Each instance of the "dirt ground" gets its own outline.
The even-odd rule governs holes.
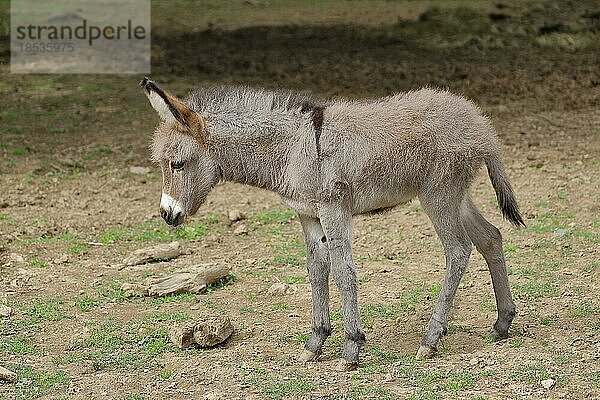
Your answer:
[[[321,2],[255,1],[153,2],[152,77],[180,95],[198,84],[234,83],[308,90],[319,96],[373,97],[427,85],[447,87],[474,100],[490,115],[504,146],[504,157],[528,227],[517,230],[501,219],[487,175],[482,171],[471,192],[478,206],[503,233],[511,284],[519,309],[508,339],[494,344],[484,340],[496,317],[491,281],[482,257],[474,252],[453,307],[448,335],[442,340],[438,357],[424,362],[413,359],[444,276],[444,257],[432,227],[416,201],[380,215],[356,217],[354,249],[359,278],[359,300],[367,337],[359,370],[345,374],[333,370],[344,339],[338,292],[332,284],[333,333],[319,362],[300,366],[295,360],[310,332],[310,297],[300,225],[274,194],[231,183],[219,185],[191,223],[177,230],[168,230],[159,217],[160,170],[149,162],[148,142],[157,118],[137,86],[138,76],[16,75],[9,74],[8,2],[1,2],[0,85],[0,304],[12,307],[12,315],[0,319],[0,364],[18,373],[17,383],[0,383],[0,399],[500,399],[600,399],[600,297],[600,9],[596,1],[384,1]],[[201,295],[183,294],[160,299],[144,297],[126,298],[119,286],[213,260],[231,264],[233,273]],[[168,340],[167,327],[214,313],[229,315],[236,329],[232,337],[218,348],[177,350]],[[123,258],[138,248],[179,239],[187,253],[173,261],[121,268]],[[291,293],[273,296],[266,291],[275,281],[290,284]],[[227,212],[241,210],[248,219],[230,225]],[[130,173],[131,166],[149,167],[146,174]],[[240,224],[247,226],[247,235],[233,234]],[[551,379],[551,389],[541,385]]]

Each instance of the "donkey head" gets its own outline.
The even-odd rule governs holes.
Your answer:
[[[220,178],[218,165],[206,148],[206,119],[183,102],[174,96],[164,91],[148,78],[144,78],[140,83],[152,106],[159,114],[161,121],[156,130],[152,145],[152,159],[161,166],[163,180],[160,206],[162,218],[171,226],[176,226],[184,222],[186,218],[194,214],[204,202],[208,193]]]

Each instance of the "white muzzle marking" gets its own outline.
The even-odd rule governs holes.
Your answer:
[[[176,215],[180,212],[183,216],[184,210],[184,209],[181,203],[170,196],[167,194],[163,193],[162,192],[160,205],[163,210],[168,211],[170,207],[172,211],[172,215]]]

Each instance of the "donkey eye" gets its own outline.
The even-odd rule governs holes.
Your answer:
[[[180,171],[182,170],[184,166],[184,162],[183,161],[177,162],[171,161],[171,169],[174,171]]]

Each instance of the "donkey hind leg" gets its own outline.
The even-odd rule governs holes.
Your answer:
[[[508,280],[502,243],[502,238],[499,230],[484,218],[468,196],[465,196],[461,206],[461,217],[465,228],[471,240],[477,249],[483,256],[486,261],[491,275],[496,301],[498,313],[498,317],[490,333],[490,337],[494,340],[504,339],[508,337],[508,330],[515,315],[515,304],[512,297]]]
[[[354,370],[358,366],[359,358],[359,351],[365,342],[365,336],[360,317],[357,298],[357,285],[356,272],[352,257],[351,242],[352,220],[351,214],[340,209],[336,206],[322,206],[321,222],[326,235],[333,277],[340,292],[344,321],[345,341],[341,358],[336,369],[340,371]]]
[[[437,192],[434,199],[422,195],[420,199],[425,211],[431,220],[444,248],[446,260],[446,274],[434,311],[429,322],[427,332],[422,338],[421,345],[417,353],[417,358],[431,358],[437,350],[437,344],[439,340],[447,331],[448,315],[461,279],[466,269],[472,248],[471,241],[461,221],[460,214],[460,199],[465,195],[461,193],[453,193],[442,198],[438,197],[441,193]]]
[[[312,322],[312,334],[299,358],[300,361],[304,362],[316,360],[322,351],[322,346],[325,340],[331,333],[331,325],[329,313],[329,288],[328,284],[330,271],[329,256],[324,233],[320,223],[318,219],[300,216],[300,221],[302,225],[304,233],[307,251],[307,268],[312,291],[312,309],[313,313]]]

